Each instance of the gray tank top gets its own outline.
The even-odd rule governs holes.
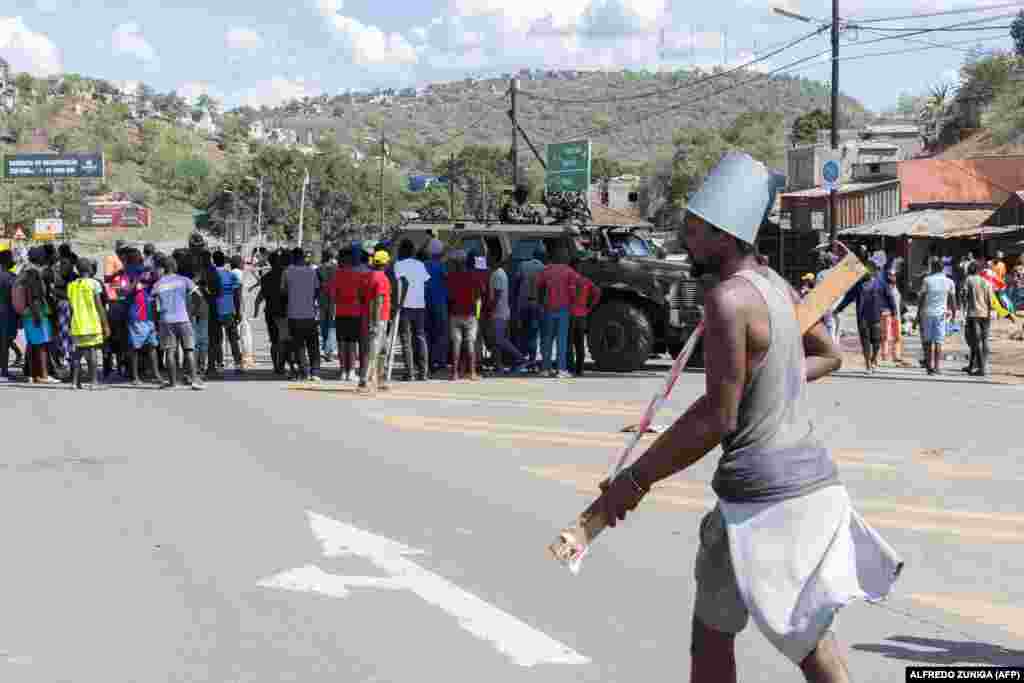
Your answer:
[[[719,497],[729,502],[772,502],[800,496],[821,488],[839,483],[838,470],[828,451],[816,436],[806,410],[806,375],[802,336],[785,280],[772,270],[767,276],[752,270],[746,270],[735,274],[755,286],[767,304],[770,320],[770,343],[767,353],[753,372],[740,402],[737,429],[722,440],[723,452],[711,485]]]

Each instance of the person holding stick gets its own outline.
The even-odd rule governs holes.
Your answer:
[[[706,293],[704,326],[711,343],[704,345],[707,391],[635,463],[601,485],[602,493],[596,504],[612,528],[637,506],[654,484],[693,465],[721,443],[723,453],[711,484],[720,501],[700,524],[691,654],[691,682],[731,683],[736,681],[734,640],[752,618],[773,645],[800,668],[808,682],[845,683],[851,679],[831,628],[838,609],[855,599],[879,599],[888,594],[903,564],[853,509],[828,448],[815,433],[806,407],[806,384],[836,371],[842,363],[840,354],[821,321],[803,336],[794,309],[800,296],[773,270],[757,263],[754,247],[758,232],[774,199],[774,179],[764,166],[746,154],[730,153],[713,169],[699,191],[689,201],[681,233],[693,258],[717,273],[721,281]]]

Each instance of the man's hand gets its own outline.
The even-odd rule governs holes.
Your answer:
[[[642,490],[635,484],[628,471],[624,471],[610,484],[607,479],[601,482],[600,486],[602,493],[600,500],[600,508],[603,512],[608,526],[614,528],[618,521],[624,520],[628,512],[634,510],[646,494],[647,490]]]

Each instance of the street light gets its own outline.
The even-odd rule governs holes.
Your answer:
[[[839,0],[832,0],[832,17],[831,22],[822,22],[779,7],[773,7],[773,12],[782,16],[805,22],[821,24],[821,30],[831,28],[832,67],[831,100],[831,148],[834,152],[838,150],[839,144],[838,136],[839,114],[839,35],[840,31]],[[837,232],[836,215],[837,211],[835,185],[831,184],[829,195],[829,235],[830,243],[834,245]]]
[[[381,145],[380,165],[379,186],[379,203],[380,225],[382,231],[384,227],[384,198],[383,194],[384,172],[384,164],[385,158],[390,156],[386,141],[383,135],[378,139],[366,137],[363,141]]]
[[[304,205],[307,185],[308,187],[310,180],[308,168],[304,168],[305,173],[301,191],[299,224],[298,237],[298,247],[302,246],[304,230]],[[293,169],[292,172],[297,173],[299,169]]]
[[[264,183],[264,176],[261,175],[258,181],[259,194],[258,205],[257,229],[260,243],[261,245],[263,243],[262,222],[262,206]],[[252,181],[256,181],[256,179],[250,176],[246,176],[246,179]]]

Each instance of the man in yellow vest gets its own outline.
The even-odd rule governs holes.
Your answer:
[[[97,351],[110,335],[110,328],[101,296],[103,286],[95,278],[95,269],[91,260],[80,258],[77,264],[78,278],[68,286],[67,293],[72,313],[71,326],[71,334],[75,345],[72,360],[72,374],[74,389],[94,389],[99,387]],[[87,364],[90,381],[85,386],[81,381],[81,361],[84,356]]]

